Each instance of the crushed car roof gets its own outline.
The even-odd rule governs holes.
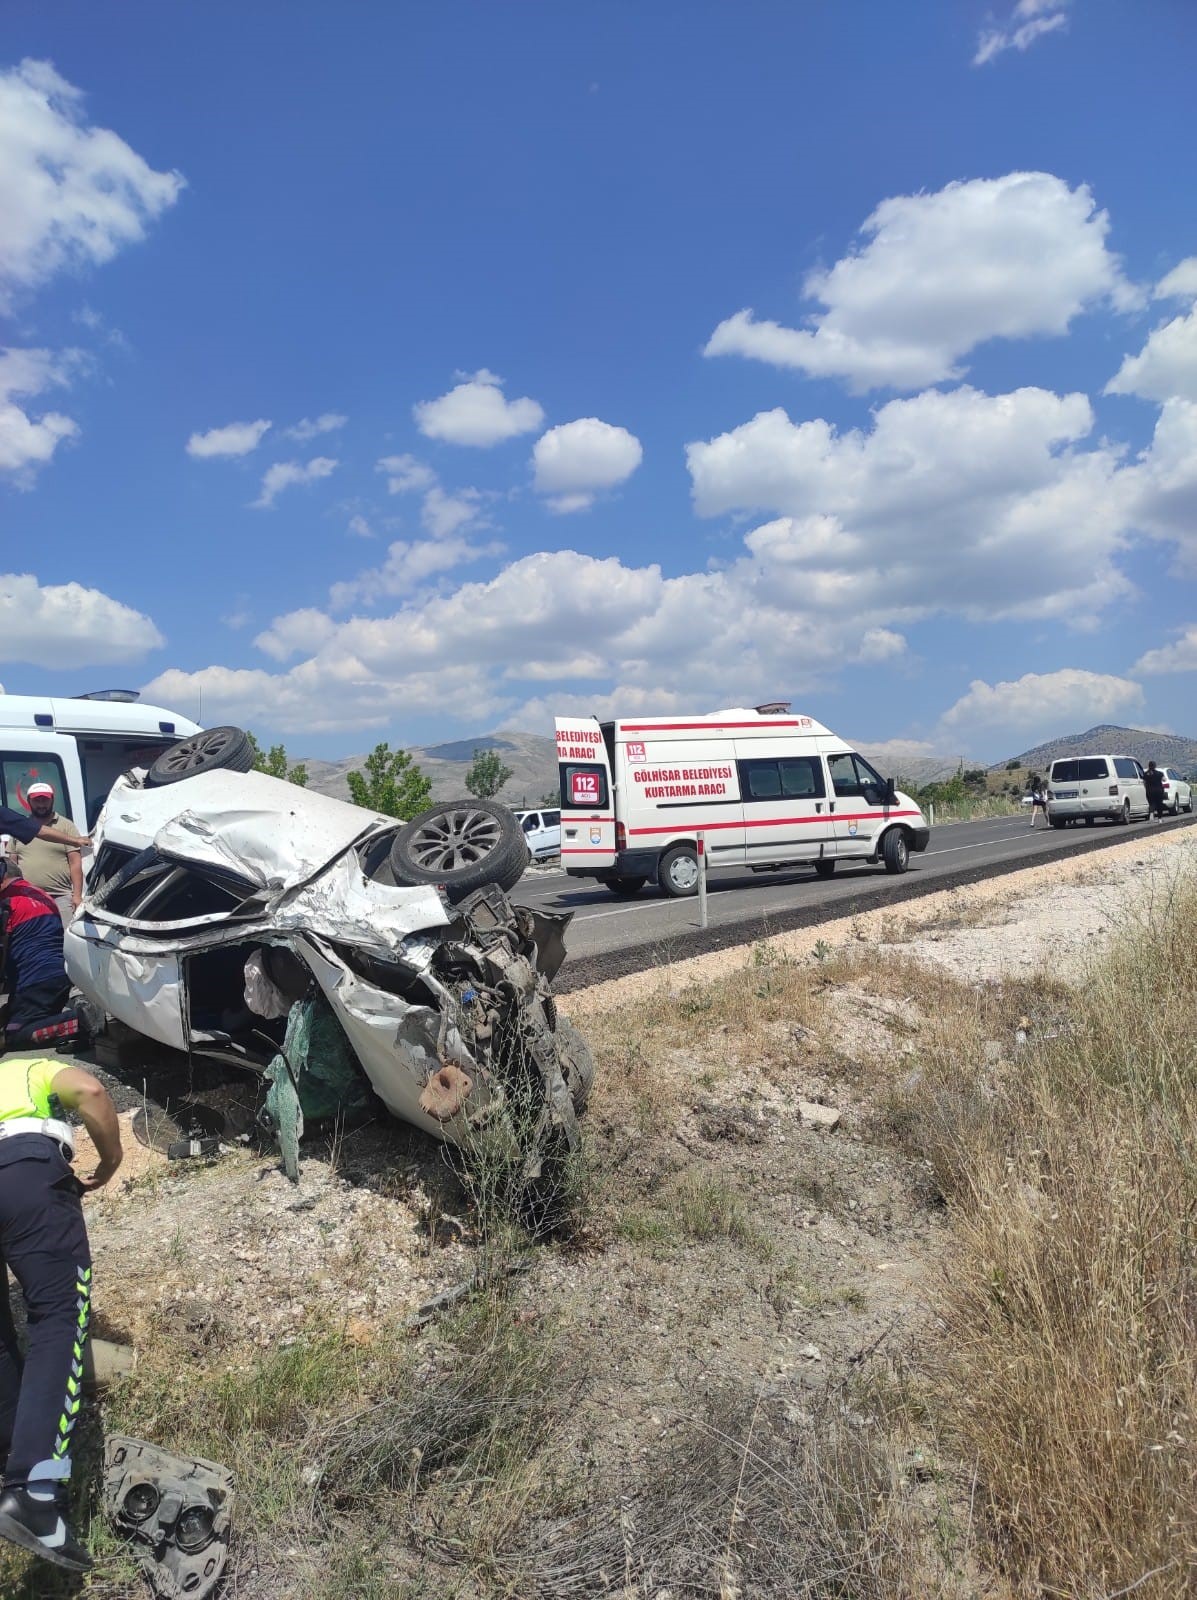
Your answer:
[[[104,841],[137,851],[152,845],[164,856],[183,862],[231,870],[265,889],[278,890],[301,885],[365,836],[400,826],[395,820],[264,774],[221,771],[198,774],[176,784],[144,789],[123,778],[117,781],[108,797],[101,825]]]

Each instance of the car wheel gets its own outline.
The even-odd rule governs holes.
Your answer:
[[[156,758],[147,771],[145,787],[161,787],[210,771],[225,770],[243,773],[252,770],[254,759],[253,747],[246,732],[235,726],[221,726],[201,731],[171,746]]]
[[[441,886],[453,899],[492,883],[507,891],[514,887],[528,866],[529,854],[523,830],[509,811],[492,801],[479,800],[438,804],[419,814],[394,837],[388,860],[397,886]]]
[[[1094,818],[1091,816],[1085,816],[1084,821],[1086,826],[1093,826],[1094,822]]]
[[[1193,800],[1191,794],[1188,802],[1184,807],[1185,814],[1192,814],[1193,810]]]
[[[665,852],[661,859],[658,871],[658,881],[663,892],[672,897],[688,897],[697,893],[699,884],[699,870],[696,853],[693,847],[680,844]]]
[[[1055,829],[1062,829],[1065,825],[1065,819],[1059,818],[1049,819],[1051,827]]]
[[[905,832],[900,828],[894,828],[884,835],[882,853],[886,871],[891,874],[901,874],[906,872],[909,862],[909,848]]]
[[[644,877],[629,877],[625,878],[614,878],[606,880],[606,887],[615,895],[620,898],[632,898],[638,894],[648,880]]]
[[[1129,825],[1132,819],[1130,802],[1129,798],[1124,804],[1118,817],[1118,821],[1123,825]]]
[[[814,867],[816,875],[820,878],[827,879],[833,876],[836,866],[836,860],[824,860],[822,859],[815,862]]]

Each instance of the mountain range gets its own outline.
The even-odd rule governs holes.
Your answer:
[[[1096,726],[1082,733],[1064,735],[1036,746],[1009,760],[1017,760],[1020,766],[1046,774],[1051,762],[1064,757],[1106,753],[1132,756],[1144,765],[1153,758],[1159,766],[1171,766],[1188,775],[1197,769],[1197,741],[1178,735],[1106,724]],[[1009,764],[1007,760],[989,767],[990,772],[999,772]]]

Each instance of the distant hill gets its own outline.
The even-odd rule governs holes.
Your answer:
[[[1052,761],[1065,757],[1105,753],[1130,755],[1145,765],[1153,758],[1159,766],[1173,766],[1187,775],[1197,770],[1197,740],[1176,735],[1113,725],[1099,725],[1082,733],[1060,736],[990,767],[989,772],[998,773],[1005,769],[1009,760],[1017,760],[1021,767],[1046,772]]]
[[[432,784],[433,801],[460,799],[468,794],[464,782],[476,749],[495,750],[513,774],[497,798],[511,808],[535,808],[546,794],[557,791],[557,764],[555,742],[552,738],[517,731],[501,730],[495,733],[423,747],[411,747],[410,753]],[[307,760],[310,787],[317,792],[345,800],[350,799],[346,773],[364,768],[364,753],[333,761]]]
[[[411,749],[411,754],[432,783],[433,801],[458,799],[467,795],[464,782],[476,749],[494,749],[514,773],[497,798],[514,809],[540,806],[544,796],[557,790],[557,758],[554,738],[505,728],[494,733]],[[917,786],[951,775],[957,768],[957,757],[908,753],[902,744],[863,744],[855,746],[885,776],[896,775]],[[311,789],[340,799],[349,799],[346,773],[363,768],[365,753],[331,761],[306,759]]]

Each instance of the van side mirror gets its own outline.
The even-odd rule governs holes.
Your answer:
[[[885,780],[884,797],[884,804],[891,807],[895,805],[897,800],[896,781],[892,776]]]

